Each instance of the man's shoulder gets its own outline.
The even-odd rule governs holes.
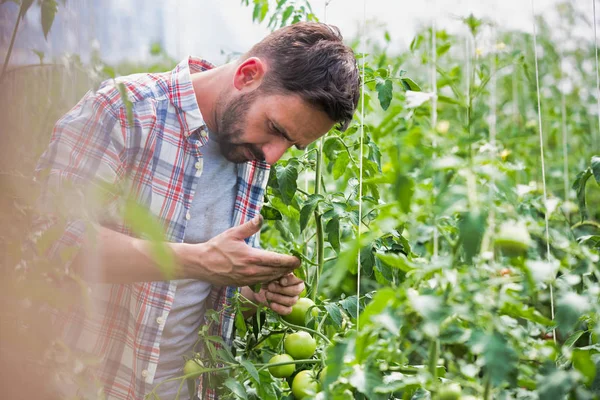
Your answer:
[[[132,103],[137,103],[147,101],[160,101],[169,99],[169,85],[172,71],[160,73],[138,73],[117,77],[114,79],[109,79],[102,82],[97,91],[96,94],[106,99],[112,107],[118,108],[124,105],[121,96],[122,93],[126,93],[128,100]]]

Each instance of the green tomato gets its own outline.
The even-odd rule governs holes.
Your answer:
[[[298,332],[294,333],[287,336],[284,341],[284,347],[285,351],[295,359],[307,359],[313,356],[315,352],[316,348],[316,342],[314,338],[308,333],[303,331]]]
[[[494,240],[494,244],[496,248],[502,251],[502,253],[510,257],[515,257],[526,253],[531,245],[532,241],[526,226],[521,223],[507,221],[503,223],[500,227],[499,231]]]
[[[204,369],[200,362],[201,361],[193,360],[195,359],[191,359],[186,361],[184,365],[183,371],[184,375],[191,375],[187,378],[196,378],[201,375],[204,371]]]
[[[302,297],[297,302],[292,308],[292,312],[290,314],[283,316],[284,320],[292,324],[302,326],[306,326],[306,319],[308,311],[311,307],[315,306],[315,304],[312,300],[308,298]],[[311,314],[315,317],[318,315],[318,311],[316,308],[312,308]]]
[[[461,386],[457,383],[447,383],[442,386],[437,393],[436,400],[459,400],[461,397],[462,390]]]
[[[294,373],[295,369],[295,364],[289,364],[285,365],[270,367],[268,368],[270,372],[274,377],[279,378],[286,378],[290,376]],[[281,354],[273,357],[269,360],[269,364],[273,364],[287,362],[291,362],[295,360],[288,354]]]
[[[292,392],[296,400],[301,400],[306,397],[315,395],[319,390],[319,384],[310,370],[305,370],[299,372],[294,378],[292,384]]]

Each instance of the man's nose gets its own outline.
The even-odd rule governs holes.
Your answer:
[[[269,164],[273,164],[278,161],[289,147],[288,142],[283,140],[272,143],[266,144],[268,145],[263,146],[262,150],[265,157],[265,161]]]

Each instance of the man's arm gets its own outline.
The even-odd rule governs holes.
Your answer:
[[[258,217],[241,225],[229,229],[205,243],[196,244],[178,243],[165,243],[175,262],[173,269],[175,279],[196,279],[205,281],[218,286],[244,286],[273,281],[289,273],[300,265],[300,260],[295,257],[253,248],[247,245],[244,240],[259,231],[262,223],[262,217]],[[107,283],[129,283],[147,281],[162,281],[168,279],[163,274],[151,254],[152,242],[127,236],[104,227],[99,227],[95,240],[86,242],[73,262],[73,268],[89,281]]]

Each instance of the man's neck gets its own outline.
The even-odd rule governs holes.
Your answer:
[[[234,68],[234,64],[230,63],[205,71],[191,75],[191,79],[197,102],[204,120],[209,130],[213,133],[217,133],[217,121],[216,108],[220,93],[234,83],[231,75]]]

